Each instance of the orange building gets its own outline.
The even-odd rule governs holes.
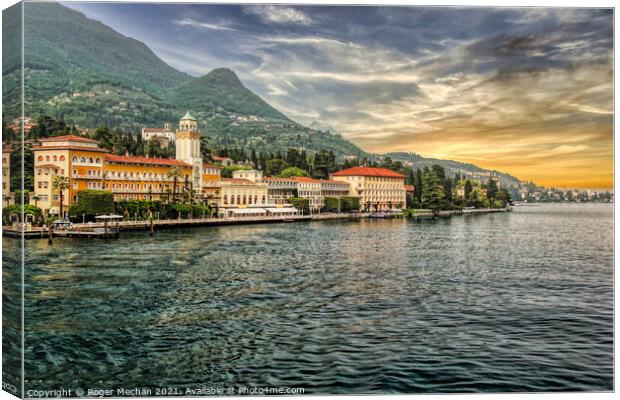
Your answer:
[[[177,174],[177,192],[183,191],[187,177],[191,178],[192,166],[179,160],[156,158],[112,155],[105,149],[99,147],[97,141],[79,136],[67,135],[40,139],[41,145],[32,147],[34,155],[34,194],[31,198],[31,202],[42,208],[45,214],[59,214],[60,192],[53,188],[54,176],[63,176],[69,178],[69,188],[63,191],[63,210],[66,211],[77,199],[78,192],[87,189],[107,190],[113,192],[115,200],[143,200],[147,199],[158,200],[166,198],[174,191],[174,178],[171,173]]]
[[[203,197],[207,202],[209,204],[217,204],[220,198],[221,192],[221,171],[222,167],[218,165],[206,163],[203,163],[202,170],[202,191]]]

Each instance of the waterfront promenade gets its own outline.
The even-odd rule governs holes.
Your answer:
[[[144,220],[109,222],[106,233],[104,222],[90,223],[74,223],[71,230],[62,230],[54,229],[52,233],[54,237],[81,237],[99,238],[115,236],[117,232],[130,231],[155,231],[165,229],[174,229],[204,226],[221,226],[278,223],[309,221],[352,221],[371,218],[373,213],[324,213],[309,215],[275,216],[255,216],[212,218],[171,219],[150,221]],[[503,209],[470,209],[455,211],[442,211],[436,214],[429,210],[413,210],[408,214],[413,220],[439,218],[448,218],[454,216],[511,211],[510,207]],[[49,232],[47,227],[33,227],[23,233],[26,239],[49,238]],[[4,226],[2,235],[10,237],[21,237],[21,232],[14,227]],[[401,213],[392,213],[383,218],[400,218],[405,216]]]

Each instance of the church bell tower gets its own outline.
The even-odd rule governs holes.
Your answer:
[[[197,121],[188,111],[179,122],[179,128],[176,132],[176,159],[192,165],[193,169],[192,185],[197,194],[202,192],[202,181],[201,177],[202,165],[202,158],[200,152],[200,134]]]

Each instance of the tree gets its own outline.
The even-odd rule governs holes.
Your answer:
[[[180,167],[172,167],[168,173],[168,177],[173,178],[173,190],[172,194],[173,202],[177,202],[177,195],[176,197],[179,178],[183,178],[183,169]]]
[[[501,207],[506,207],[511,201],[511,197],[507,189],[503,188],[498,191],[496,196],[495,198],[501,205]]]
[[[291,197],[287,199],[287,202],[302,212],[302,214],[306,215],[310,213],[309,198]]]
[[[445,198],[444,189],[441,184],[441,180],[434,169],[430,170],[425,166],[423,173],[423,181],[422,202],[423,206],[436,212],[440,210],[442,206],[442,202]]]
[[[63,219],[63,202],[64,196],[63,191],[69,189],[69,179],[64,176],[56,175],[58,176],[54,176],[52,184],[52,188],[59,191],[60,206],[59,213],[59,217]]]
[[[419,167],[416,171],[414,185],[414,195],[417,199],[420,204],[422,199],[423,184],[422,173]]]
[[[276,176],[283,172],[285,169],[289,168],[289,164],[285,161],[281,159],[271,159],[266,162],[265,174],[268,176]]]
[[[278,173],[278,177],[284,178],[297,177],[297,176],[308,177],[309,175],[307,171],[297,167],[289,167],[285,169],[279,174]]]
[[[108,191],[87,189],[77,193],[78,201],[70,207],[69,212],[70,216],[77,216],[86,215],[92,218],[93,216],[112,213],[114,212],[114,201],[113,194]]]
[[[487,183],[487,198],[490,199],[495,199],[495,197],[498,191],[497,183],[493,179],[489,178],[489,180]]]
[[[470,180],[468,179],[467,179],[464,186],[464,197],[466,201],[469,200],[472,190],[472,184]]]

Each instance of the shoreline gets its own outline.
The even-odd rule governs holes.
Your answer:
[[[254,217],[189,219],[167,220],[154,220],[151,227],[150,221],[124,221],[107,226],[111,231],[106,234],[86,231],[80,231],[79,228],[100,229],[104,228],[104,223],[79,224],[73,224],[78,229],[70,231],[58,230],[53,230],[53,237],[75,237],[99,238],[118,238],[118,234],[114,232],[118,227],[118,232],[145,231],[151,230],[151,232],[166,229],[178,229],[196,227],[225,226],[285,223],[308,221],[357,221],[365,219],[382,219],[409,218],[413,220],[440,218],[449,218],[453,216],[485,214],[499,212],[510,212],[510,208],[504,209],[482,209],[441,211],[436,215],[430,210],[413,210],[409,217],[402,213],[388,214],[382,217],[377,217],[376,214],[366,213],[339,214],[335,213],[327,213],[311,215],[276,217]],[[2,230],[3,237],[20,238],[23,234],[24,239],[47,239],[49,235],[48,229],[44,227],[35,227],[25,232],[4,226]]]

